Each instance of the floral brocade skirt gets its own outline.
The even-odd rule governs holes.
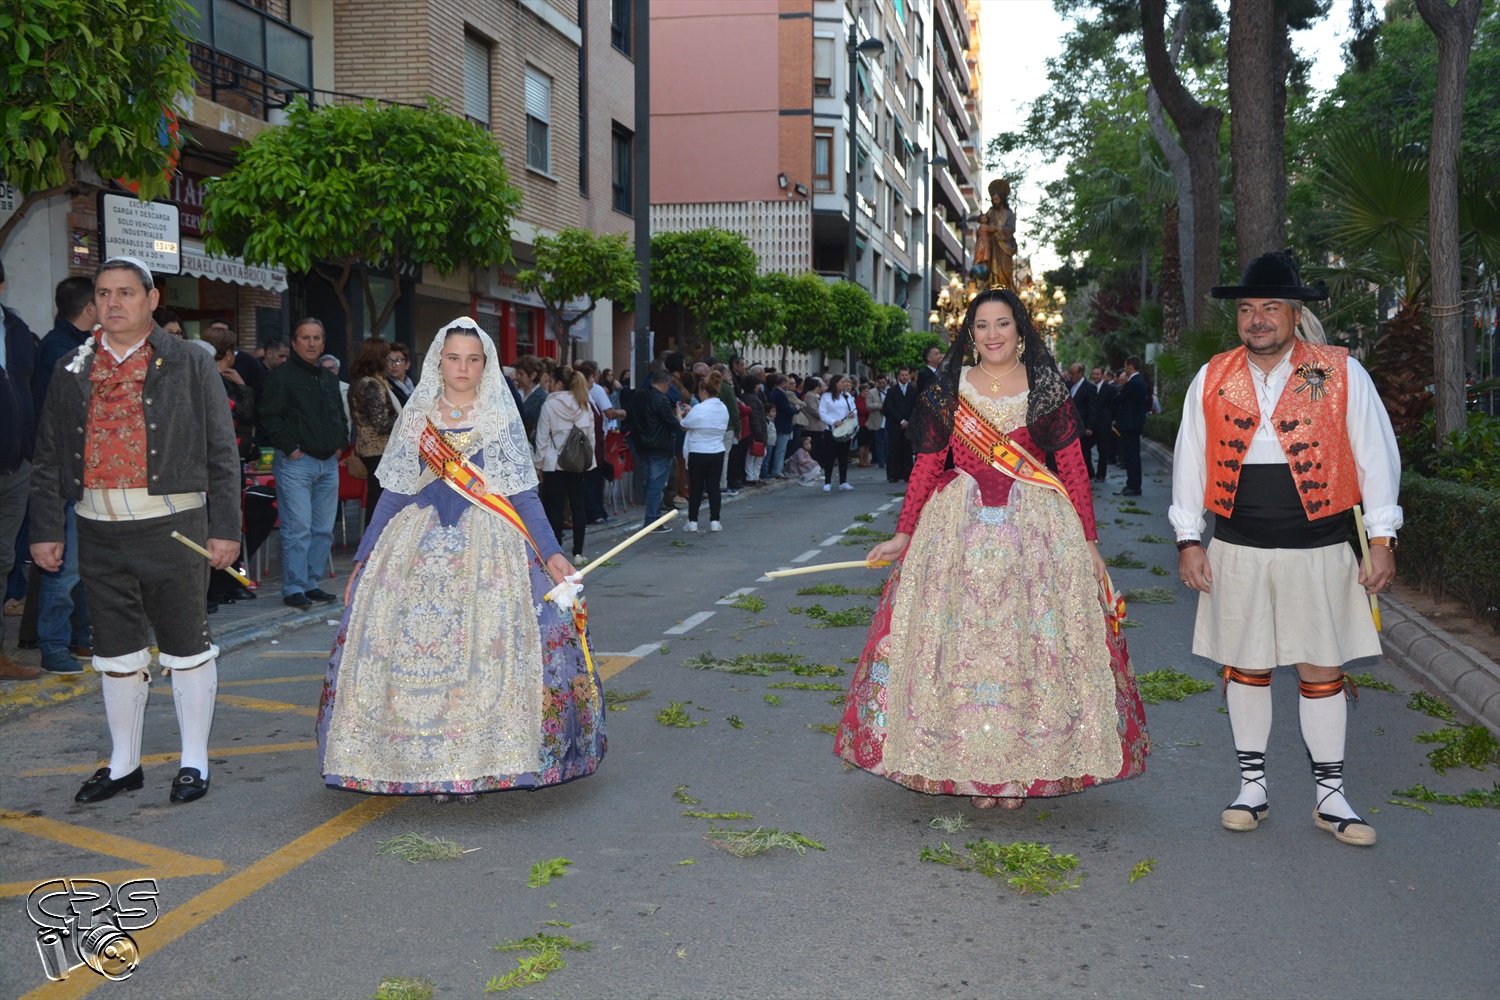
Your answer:
[[[317,726],[321,768],[328,787],[389,795],[458,794],[545,787],[592,774],[606,751],[602,695],[588,668],[573,620],[543,599],[552,582],[524,539],[498,517],[478,509],[465,510],[456,524],[444,526],[434,508],[412,505],[399,512],[386,527],[362,571],[338,631],[328,666]]]
[[[1123,635],[1106,624],[1082,527],[1069,501],[1051,490],[1017,483],[1005,507],[984,507],[974,480],[962,472],[927,503],[906,553],[890,574],[850,687],[834,751],[854,765],[923,793],[1007,797],[1055,797],[1142,773],[1148,748],[1144,713]]]

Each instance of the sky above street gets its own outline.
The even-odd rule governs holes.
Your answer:
[[[993,136],[1022,127],[1027,106],[1048,88],[1046,60],[1060,53],[1063,39],[1072,24],[1054,10],[1051,0],[984,0],[981,8],[982,92],[982,149]],[[1292,42],[1302,56],[1312,61],[1311,81],[1318,92],[1331,88],[1343,66],[1342,47],[1348,36],[1349,0],[1336,0],[1328,17],[1310,31],[1294,33]],[[1038,157],[1030,163],[1029,176],[1012,198],[1018,213],[1018,239],[1021,256],[1031,255],[1035,270],[1054,269],[1060,262],[1040,233],[1028,228],[1035,215],[1027,211],[1041,200],[1043,184],[1062,175],[1062,163],[1047,164]],[[992,178],[987,171],[985,185]]]

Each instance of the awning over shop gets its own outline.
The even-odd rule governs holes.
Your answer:
[[[184,240],[181,249],[181,260],[182,274],[285,292],[288,287],[287,274],[284,268],[252,266],[238,258],[209,255],[201,244]]]

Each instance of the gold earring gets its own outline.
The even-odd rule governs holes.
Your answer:
[[[965,357],[965,363],[971,366],[977,365],[978,359],[977,347],[971,342]]]
[[[1025,352],[1025,341],[1023,339],[1018,342],[1016,354],[1016,358],[1018,362],[1024,360]]]

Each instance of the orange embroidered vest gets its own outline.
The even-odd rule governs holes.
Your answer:
[[[1290,357],[1292,373],[1271,417],[1309,521],[1345,512],[1360,500],[1358,475],[1346,431],[1348,389],[1346,349],[1297,341]],[[1225,517],[1232,513],[1244,455],[1260,423],[1260,410],[1244,346],[1215,356],[1208,365],[1202,389],[1207,443],[1207,478],[1204,507]]]

